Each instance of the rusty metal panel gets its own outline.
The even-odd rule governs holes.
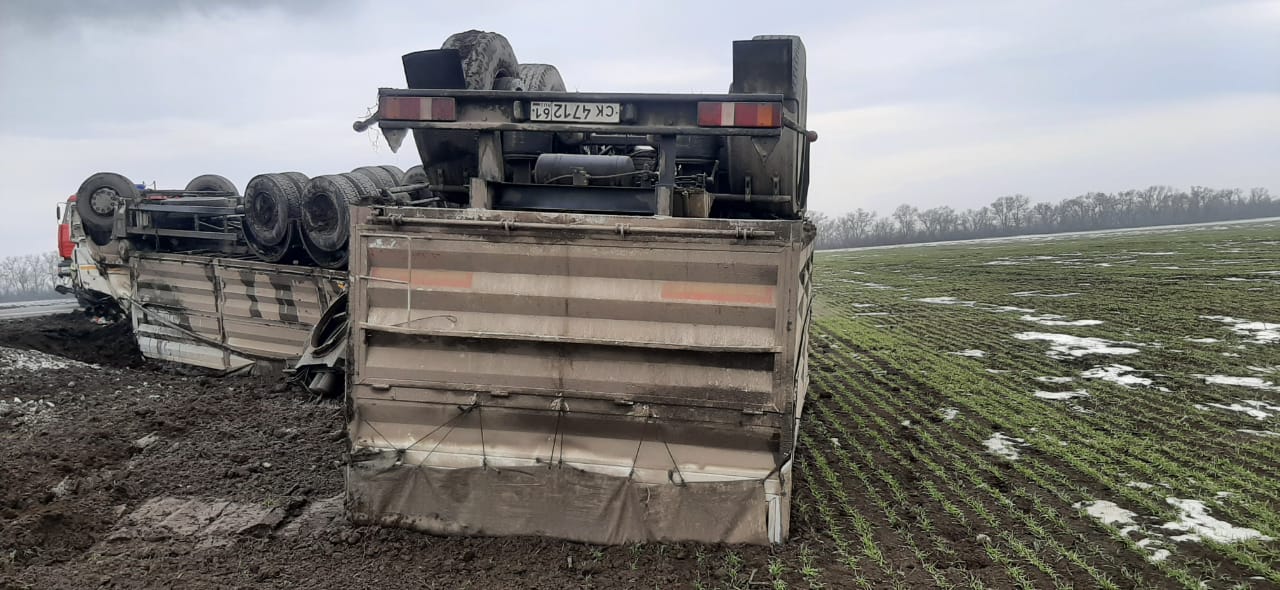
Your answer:
[[[362,522],[394,523],[439,533],[544,534],[594,542],[686,539],[719,542],[766,542],[786,536],[795,417],[804,394],[812,228],[802,221],[745,221],[550,214],[502,210],[353,209],[351,272],[352,364],[350,393],[355,411],[349,429],[356,455],[347,477],[353,517]],[[572,515],[527,507],[560,505],[575,492],[584,512]],[[706,514],[744,524],[735,528],[696,525]],[[525,485],[513,487],[511,469]]]
[[[134,290],[132,295],[135,332],[144,355],[152,358],[222,370],[240,369],[260,360],[286,360],[300,355],[309,330],[332,299],[345,287],[345,274],[326,270],[195,255],[143,254],[131,259]]]

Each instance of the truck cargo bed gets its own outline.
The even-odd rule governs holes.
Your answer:
[[[784,539],[796,421],[805,393],[812,226],[803,221],[719,220],[412,208],[361,208],[353,211],[350,398],[353,459],[348,475],[348,503],[355,521],[401,525],[446,534],[543,534],[591,542],[674,540],[762,543]]]

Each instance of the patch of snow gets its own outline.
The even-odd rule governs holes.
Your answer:
[[[1104,321],[1089,319],[1071,321],[1063,320],[1064,316],[1053,314],[1040,315],[1042,316],[1027,315],[1023,315],[1020,319],[1024,321],[1028,321],[1050,326],[1089,326],[1100,325]]]
[[[938,412],[941,417],[943,421],[950,421],[955,419],[959,414],[958,409],[949,407],[939,409]]]
[[[1213,338],[1199,338],[1185,337],[1185,340],[1189,342],[1205,344],[1211,344],[1220,342],[1220,340]]]
[[[1135,368],[1122,365],[1113,364],[1105,367],[1097,367],[1081,373],[1082,377],[1088,379],[1099,379],[1127,387],[1135,385],[1141,385],[1148,386],[1152,384],[1151,379],[1134,376],[1128,374],[1136,371]]]
[[[1024,332],[1012,335],[1015,339],[1027,341],[1046,341],[1052,344],[1047,355],[1052,358],[1081,357],[1092,354],[1123,355],[1135,354],[1140,351],[1136,348],[1115,345],[1124,343],[1114,342],[1099,338],[1078,337],[1060,334],[1036,332]]]
[[[932,297],[916,299],[916,301],[933,304],[942,305],[955,305],[979,309],[996,313],[1018,312],[1025,313],[1033,313],[1037,310],[1010,306],[1001,306],[973,301],[962,300],[949,296],[947,297]]]
[[[986,372],[993,374],[1003,374],[1011,372],[1009,370],[995,369],[988,368],[987,367]]]
[[[850,284],[857,285],[866,288],[876,290],[906,291],[906,289],[872,282],[859,281],[848,279],[834,279],[835,281]]]
[[[1086,502],[1078,502],[1073,504],[1073,508],[1084,511],[1090,516],[1108,525],[1135,525],[1137,513],[1122,508],[1112,502],[1104,500],[1097,500]]]
[[[1224,316],[1201,315],[1201,319],[1217,321],[1231,326],[1232,331],[1240,335],[1253,338],[1254,343],[1267,343],[1280,341],[1280,324],[1245,320]]]
[[[1006,313],[1010,312],[1029,313],[1033,313],[1037,310],[1010,306],[990,306],[982,308],[995,313]]]
[[[1093,266],[1102,267],[1111,267],[1114,265],[1110,263],[1097,263]]]
[[[1229,405],[1215,403],[1199,404],[1194,405],[1195,408],[1206,411],[1213,408],[1229,411],[1244,413],[1258,420],[1265,420],[1275,413],[1280,412],[1280,406],[1275,406],[1256,400],[1242,400],[1242,403],[1233,403]]]
[[[1075,380],[1071,377],[1060,377],[1043,376],[1039,377],[1036,377],[1036,380],[1040,382],[1055,384],[1060,384],[1069,383]]]
[[[1239,429],[1236,431],[1243,433],[1266,438],[1276,437],[1280,437],[1280,432],[1269,431],[1248,429]]]
[[[1126,482],[1126,486],[1133,488],[1145,490],[1150,489],[1154,487],[1152,484],[1144,482],[1136,481],[1131,481],[1127,483]]]
[[[1010,293],[1011,296],[1024,297],[1062,298],[1070,297],[1080,295],[1078,292],[1058,293],[1055,294],[1043,293],[1039,291],[1024,291],[1020,292]]]
[[[1084,390],[1075,390],[1071,391],[1055,392],[1037,391],[1033,394],[1036,398],[1058,401],[1064,401],[1077,398],[1086,398],[1090,397],[1089,393]]]
[[[1252,540],[1270,541],[1272,539],[1251,528],[1238,527],[1212,517],[1204,503],[1200,501],[1168,497],[1165,501],[1180,511],[1179,519],[1159,526],[1163,529],[1188,532],[1200,539],[1223,543],[1228,543]],[[1175,540],[1184,540],[1187,536],[1178,536]]]
[[[1006,265],[1004,266],[1020,265],[1024,264],[1023,262],[1010,260],[995,260],[984,263],[986,265]]]
[[[1277,386],[1271,382],[1258,377],[1242,377],[1218,375],[1205,375],[1195,374],[1194,377],[1203,379],[1207,384],[1240,386],[1268,391],[1280,391],[1280,386]]]
[[[1223,352],[1222,351],[1221,356],[1229,358],[1239,358],[1241,355],[1231,352]]]
[[[1248,366],[1247,369],[1256,373],[1269,374],[1280,372],[1280,366],[1263,367],[1255,366]]]
[[[0,371],[25,370],[33,371],[56,370],[71,368],[99,368],[96,366],[37,351],[4,347],[0,347]]]
[[[867,303],[854,303],[850,305],[855,308],[864,308],[875,307],[877,304]]]
[[[1164,256],[1175,255],[1179,252],[1168,251],[1154,252],[1148,252],[1137,251],[1133,252],[1127,252],[1127,254],[1134,255],[1157,256]]]
[[[880,317],[893,315],[888,312],[861,312],[853,314],[854,316],[875,317]]]
[[[1020,457],[1019,446],[1025,443],[1024,439],[1010,437],[1005,435],[1001,432],[995,432],[992,436],[983,442],[987,452],[1002,458],[1010,460],[1016,460]]]
[[[976,358],[980,358],[985,357],[986,353],[984,351],[975,349],[968,349],[962,351],[954,352],[950,352],[949,354],[966,357]]]

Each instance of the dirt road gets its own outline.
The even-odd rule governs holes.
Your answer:
[[[0,303],[0,320],[8,320],[62,314],[75,310],[79,304],[73,299],[56,299],[42,301],[20,302]]]

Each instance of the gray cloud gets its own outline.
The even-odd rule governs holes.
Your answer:
[[[194,15],[208,17],[247,12],[282,11],[301,19],[325,12],[340,0],[66,0],[3,0],[0,4],[0,18],[10,27],[34,28],[43,33],[68,25],[89,25],[118,27],[120,34],[133,34],[153,32],[167,21],[181,16]]]
[[[808,45],[810,120],[822,139],[815,145],[812,207],[834,214],[861,207],[885,211],[899,204],[974,206],[1011,191],[1051,200],[1090,190],[1117,190],[1157,183],[1280,187],[1274,155],[1280,149],[1280,2],[1050,1],[811,3],[779,13],[774,0],[739,0],[729,12],[719,3],[647,2],[642,10],[585,0],[537,3],[478,0],[464,4],[358,0],[241,2],[0,2],[0,206],[0,256],[52,248],[51,206],[93,172],[111,170],[164,186],[179,186],[200,173],[223,173],[242,186],[254,174],[285,169],[320,175],[373,163],[414,164],[413,153],[391,154],[375,135],[356,135],[348,126],[372,104],[378,86],[401,86],[400,54],[437,46],[451,33],[476,27],[508,35],[521,61],[558,64],[571,90],[676,92],[726,90],[731,74],[731,41],[762,33],[800,33]]]

